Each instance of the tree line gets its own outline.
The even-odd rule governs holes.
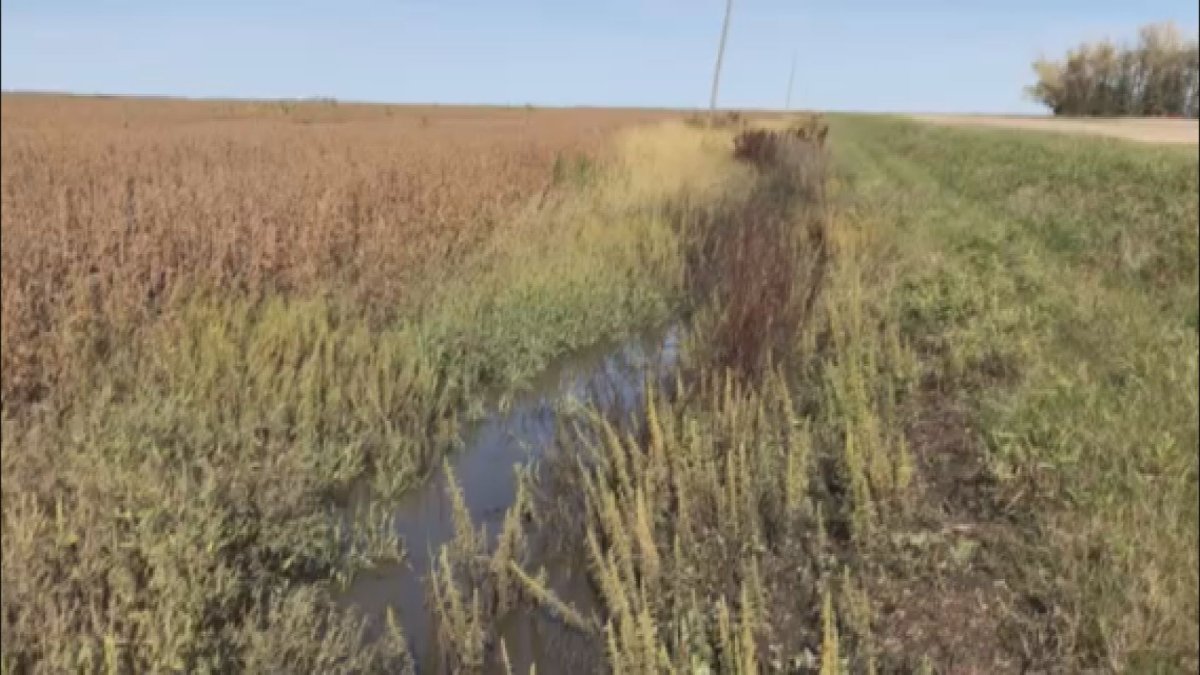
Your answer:
[[[1050,108],[1055,115],[1094,116],[1177,116],[1195,118],[1200,114],[1200,53],[1196,38],[1186,39],[1173,23],[1145,25],[1139,32],[1138,42],[1133,45],[1118,45],[1108,40],[1083,44],[1069,51],[1064,60],[1039,59],[1032,65],[1039,81],[1027,89],[1030,96]]]

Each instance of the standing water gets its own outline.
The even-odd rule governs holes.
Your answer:
[[[561,415],[571,406],[586,405],[624,415],[641,414],[647,378],[661,379],[672,369],[679,357],[680,330],[675,326],[616,345],[603,345],[576,353],[547,370],[507,406],[496,408],[481,421],[469,423],[462,431],[465,447],[449,459],[476,528],[485,525],[490,537],[499,532],[506,512],[516,498],[517,483],[514,467],[543,457],[555,440]],[[393,526],[403,542],[408,558],[401,564],[386,566],[359,575],[343,596],[344,602],[358,606],[379,627],[389,608],[394,612],[405,633],[420,673],[432,670],[436,652],[434,628],[426,603],[426,588],[431,556],[455,535],[444,470],[440,466],[429,479],[404,497],[394,511]],[[531,663],[543,660],[538,656],[556,648],[542,639],[533,626],[513,620],[500,628],[515,662]],[[570,590],[567,601],[587,602],[581,567],[544,560],[555,586],[567,585]],[[574,581],[562,579],[574,574]]]

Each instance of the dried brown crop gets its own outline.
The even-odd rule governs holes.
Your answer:
[[[332,285],[379,316],[404,303],[412,283],[451,263],[502,225],[513,210],[554,183],[563,158],[596,153],[611,130],[664,114],[644,111],[581,111],[345,105],[334,102],[288,103],[157,101],[36,96],[3,97],[2,154],[3,346],[0,353],[5,408],[41,398],[61,375],[66,354],[77,347],[60,339],[71,322],[102,321],[115,326],[136,326],[167,308],[179,293],[216,290],[257,297],[263,293],[322,292]]]

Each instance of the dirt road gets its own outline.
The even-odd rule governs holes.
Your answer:
[[[1149,143],[1200,144],[1200,124],[1197,120],[1154,118],[1103,118],[1071,119],[1043,117],[948,115],[917,115],[918,120],[942,124],[974,126],[987,126],[1102,135]]]

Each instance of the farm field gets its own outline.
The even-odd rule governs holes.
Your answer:
[[[329,512],[364,481],[381,494],[399,494],[422,478],[432,462],[455,443],[457,415],[469,416],[490,390],[516,387],[556,355],[660,319],[671,291],[670,270],[653,244],[655,214],[640,203],[688,186],[668,142],[627,137],[629,167],[609,183],[591,180],[619,130],[662,113],[452,110],[440,118],[433,109],[400,110],[316,103],[297,106],[8,96],[3,102],[3,412],[5,669],[225,669],[235,662],[253,671],[260,658],[289,659],[286,644],[341,660],[354,631],[333,629],[307,582],[348,573],[370,556],[396,556],[395,538],[381,528],[347,527]],[[689,163],[699,181],[707,165]]]
[[[847,115],[698,124],[677,112],[161,101],[5,95],[1,123],[3,309],[2,604],[4,672],[528,672],[1079,672],[1195,672],[1198,599],[1198,175],[1194,148]]]
[[[1200,122],[1194,119],[1136,118],[1046,118],[1007,116],[967,115],[916,115],[918,120],[940,124],[964,126],[978,126],[1082,134],[1098,135],[1150,143],[1171,144],[1200,144]]]

